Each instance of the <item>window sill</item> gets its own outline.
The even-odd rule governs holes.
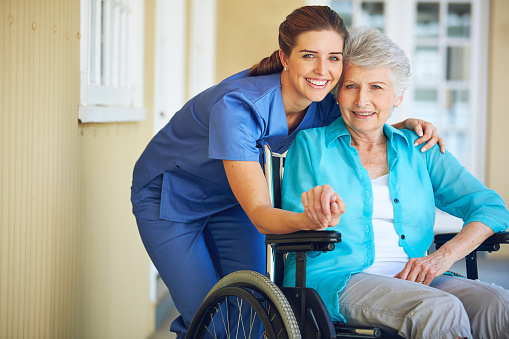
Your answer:
[[[120,122],[133,122],[145,120],[146,115],[146,111],[144,108],[132,107],[123,107],[101,106],[86,106],[80,105],[78,111],[78,119],[83,123],[97,123]]]

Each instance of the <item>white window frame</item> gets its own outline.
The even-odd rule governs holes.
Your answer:
[[[185,84],[187,80],[186,71],[186,39],[187,35],[186,22],[186,0],[156,0],[155,29],[155,51],[154,98],[154,134],[167,124],[171,117],[184,105],[186,94],[186,88]]]
[[[143,68],[144,46],[144,13],[145,5],[144,0],[81,0],[80,76],[80,103],[78,111],[78,118],[82,123],[95,122],[115,122],[140,121],[145,119],[145,109],[143,105]]]
[[[217,0],[191,0],[191,20],[189,68],[189,77],[188,96],[192,97],[216,83],[216,47],[217,41],[216,37],[217,5]]]

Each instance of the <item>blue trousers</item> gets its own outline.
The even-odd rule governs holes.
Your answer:
[[[221,278],[230,273],[240,270],[250,270],[265,273],[265,253],[264,236],[260,234],[239,205],[216,214],[187,223],[176,222],[160,219],[160,210],[162,177],[160,175],[131,197],[134,213],[142,241],[151,259],[169,290],[174,303],[180,315],[171,325],[171,331],[176,332],[178,338],[184,338],[191,320],[208,292]]]

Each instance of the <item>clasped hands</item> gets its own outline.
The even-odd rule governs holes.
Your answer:
[[[301,194],[301,199],[304,209],[304,213],[312,222],[312,226],[309,230],[322,230],[327,228],[336,226],[339,222],[341,216],[345,211],[346,205],[339,195],[336,193],[330,185],[319,185]]]

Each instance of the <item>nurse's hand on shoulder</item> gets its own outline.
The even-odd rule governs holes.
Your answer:
[[[413,130],[421,137],[414,142],[414,146],[417,146],[426,142],[427,142],[421,149],[422,153],[430,149],[438,142],[440,149],[441,153],[445,153],[445,143],[442,137],[439,136],[437,128],[431,123],[420,119],[409,118],[401,122],[394,124],[393,127],[400,129],[406,129]]]
[[[332,188],[330,185],[320,185],[322,186],[317,186],[302,194],[301,198],[304,209],[303,213],[312,221],[313,225],[311,229],[324,229],[336,226],[339,222],[341,215],[345,212],[346,206],[344,202]]]

